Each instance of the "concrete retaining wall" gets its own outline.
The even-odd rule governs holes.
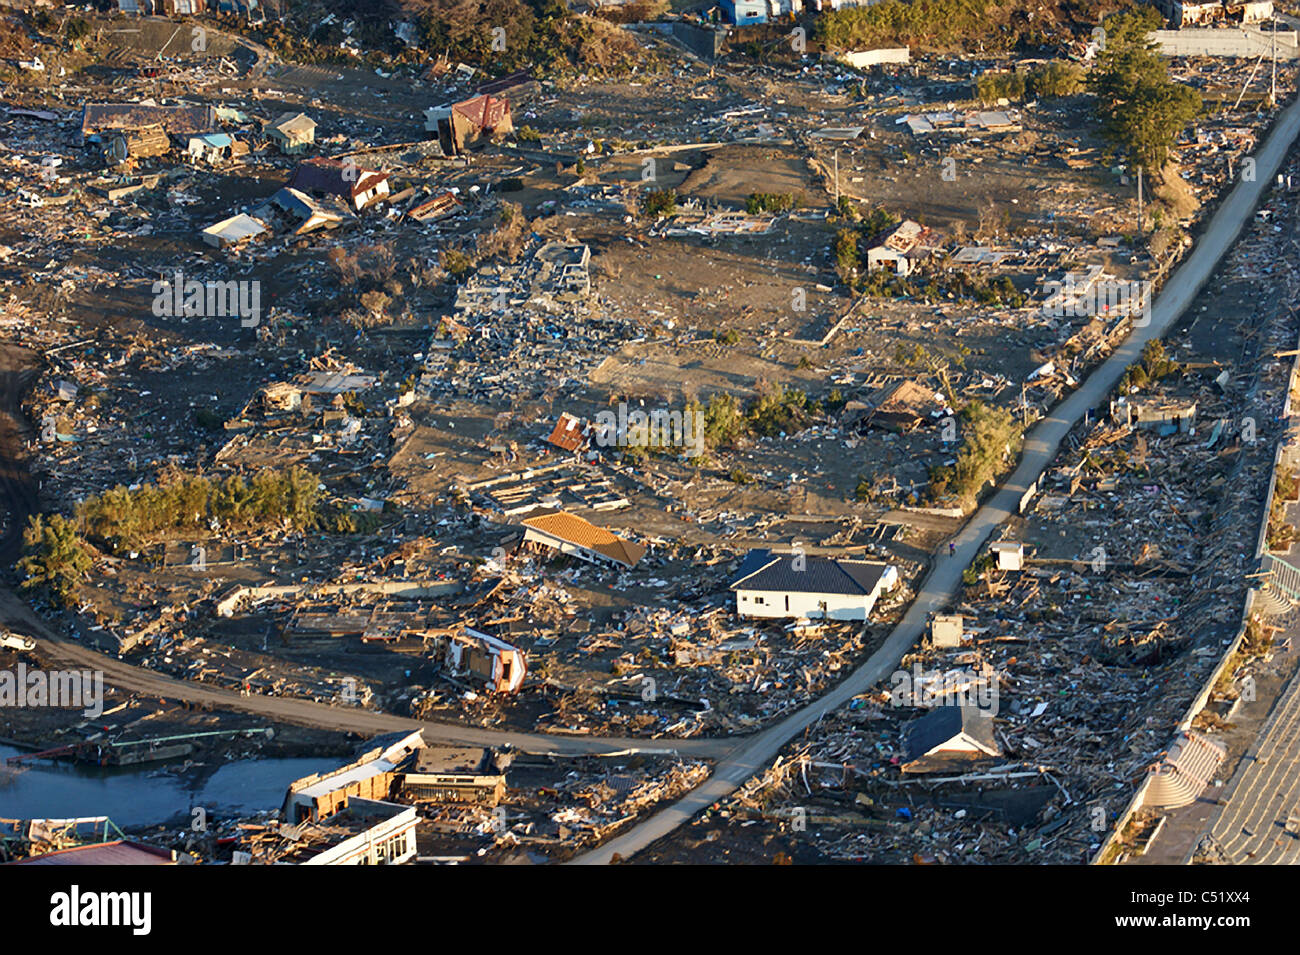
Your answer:
[[[1224,29],[1209,28],[1187,28],[1179,30],[1156,30],[1150,36],[1166,56],[1272,57],[1274,34],[1247,28]],[[1279,61],[1300,59],[1300,45],[1296,31],[1278,31],[1276,35],[1276,56]]]

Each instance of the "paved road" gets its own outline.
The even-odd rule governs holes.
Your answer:
[[[1300,101],[1299,97],[1283,113],[1264,147],[1256,155],[1257,181],[1238,183],[1206,226],[1204,233],[1184,263],[1171,275],[1152,308],[1151,321],[1144,327],[1135,329],[1125,342],[1067,398],[1029,432],[1020,465],[1001,487],[975,514],[958,536],[955,556],[940,555],[905,616],[878,651],[830,693],[774,726],[753,736],[740,750],[720,762],[711,777],[681,800],[574,862],[587,864],[607,864],[616,853],[626,859],[733,791],[750,776],[766,767],[788,741],[860,692],[864,692],[893,672],[924,630],[929,613],[942,609],[956,592],[962,571],[970,565],[993,530],[1014,512],[1022,495],[1049,465],[1066,434],[1091,409],[1106,400],[1129,365],[1135,361],[1148,341],[1162,335],[1191,303],[1234,242],[1277,173],[1300,128]]]

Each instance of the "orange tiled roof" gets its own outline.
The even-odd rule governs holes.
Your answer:
[[[557,512],[522,520],[523,525],[560,540],[601,554],[630,568],[640,561],[646,550],[644,545],[618,537],[610,532],[568,512]]]

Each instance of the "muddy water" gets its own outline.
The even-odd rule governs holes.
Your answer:
[[[4,759],[21,751],[0,745],[0,817],[22,819],[107,815],[119,827],[154,825],[190,815],[191,807],[204,806],[210,815],[221,817],[280,807],[290,781],[338,766],[338,758],[289,758],[239,761],[226,764],[199,781],[190,773],[179,775],[167,772],[169,764],[134,767],[97,767],[61,762],[37,762],[15,774],[2,765]]]

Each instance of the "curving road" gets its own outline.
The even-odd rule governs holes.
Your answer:
[[[43,655],[70,668],[102,671],[106,685],[117,689],[219,709],[247,713],[292,724],[371,735],[419,728],[428,742],[487,746],[508,744],[531,753],[550,755],[608,755],[628,752],[673,753],[699,758],[718,758],[736,746],[733,739],[698,739],[690,740],[551,735],[465,726],[457,724],[417,720],[355,707],[325,704],[299,698],[258,695],[244,696],[235,691],[178,679],[130,664],[55,635],[22,600],[9,592],[0,591],[0,618],[7,624],[18,624],[18,630],[36,638]]]

